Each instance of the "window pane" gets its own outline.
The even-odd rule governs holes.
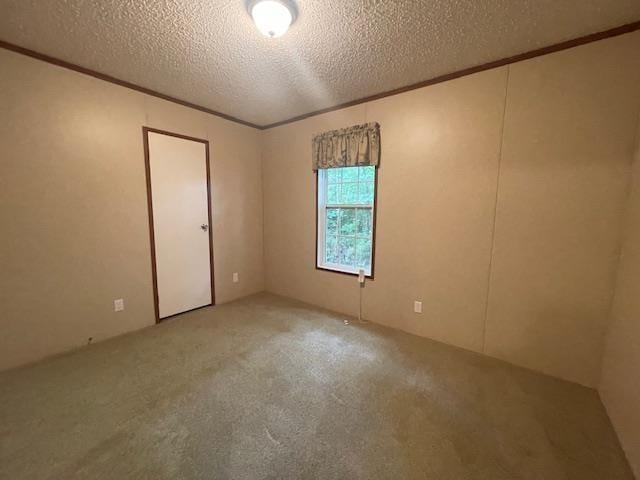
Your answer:
[[[343,183],[342,188],[341,203],[346,204],[356,204],[358,201],[358,183]]]
[[[366,183],[360,183],[359,185],[358,202],[364,204],[372,204],[374,199],[374,186],[373,182],[368,182]]]
[[[338,225],[339,213],[340,215],[339,209],[335,208],[328,208],[326,211],[326,236],[338,235]]]
[[[356,245],[356,267],[360,268],[369,269],[370,267],[370,262],[371,248],[372,246],[370,238],[358,238]]]
[[[330,263],[339,263],[339,259],[337,246],[338,242],[336,236],[326,236],[325,257],[325,262]]]
[[[356,233],[358,236],[365,237],[370,236],[372,232],[371,230],[372,220],[372,210],[370,209],[360,208],[356,210]]]
[[[341,181],[342,175],[342,169],[340,168],[329,168],[331,169],[327,169],[327,179],[329,184],[342,182]]]
[[[350,208],[341,209],[340,224],[340,228],[339,235],[355,235],[356,231],[356,209]]]
[[[338,169],[342,171],[342,181],[345,182],[356,182],[358,181],[358,177],[359,167],[346,167]]]
[[[375,178],[375,169],[376,167],[371,166],[368,166],[364,167],[360,167],[359,181],[361,182],[366,181],[373,181]]]
[[[338,237],[339,262],[341,265],[354,266],[355,264],[356,248],[356,241],[355,237]]]
[[[328,204],[335,204],[339,202],[339,197],[340,185],[338,184],[331,184],[333,185],[328,185],[327,190],[327,200],[326,200]]]

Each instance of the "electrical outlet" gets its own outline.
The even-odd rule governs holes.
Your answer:
[[[420,301],[414,301],[414,312],[417,313],[422,313],[422,302]]]
[[[239,281],[239,276],[238,272],[234,272],[233,275],[233,283],[238,283]]]
[[[114,300],[114,311],[116,312],[123,311],[124,309],[124,300],[122,299],[118,299]]]

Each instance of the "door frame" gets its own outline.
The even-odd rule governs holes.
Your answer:
[[[213,250],[213,229],[212,218],[210,166],[210,152],[208,140],[145,126],[142,127],[147,193],[147,201],[149,221],[149,228],[152,274],[155,317],[155,323],[157,324],[166,319],[191,311],[215,305],[214,255]],[[157,270],[153,213],[150,157],[149,146],[149,133],[155,133],[201,143],[205,144],[206,170],[208,223],[210,268],[211,298],[211,303],[206,305],[165,317],[160,318],[159,313],[159,298],[157,282]]]

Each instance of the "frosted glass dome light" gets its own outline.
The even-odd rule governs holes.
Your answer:
[[[294,19],[294,8],[290,3],[283,0],[258,0],[251,3],[249,10],[251,16],[259,31],[270,38],[276,38],[285,34]]]

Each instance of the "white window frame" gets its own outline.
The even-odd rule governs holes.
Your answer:
[[[317,219],[316,223],[317,227],[317,237],[316,268],[324,270],[353,275],[358,275],[361,268],[325,262],[326,231],[325,227],[326,223],[326,212],[328,208],[352,208],[356,209],[371,208],[371,247],[369,268],[365,270],[365,277],[373,280],[375,245],[376,211],[377,189],[377,166],[374,175],[374,190],[373,201],[369,204],[327,204],[326,194],[328,181],[327,176],[328,169],[317,169],[316,185]]]

